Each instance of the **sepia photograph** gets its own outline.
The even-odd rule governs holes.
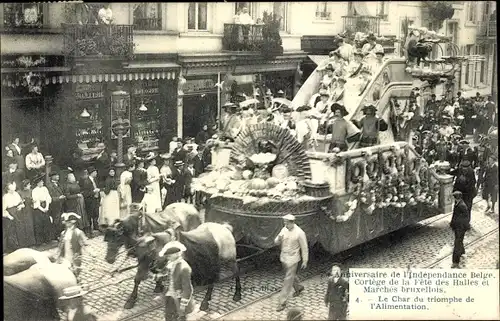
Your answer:
[[[3,308],[5,321],[380,320],[500,320],[499,272],[498,139],[496,1],[173,2],[58,2],[0,3],[3,279]]]

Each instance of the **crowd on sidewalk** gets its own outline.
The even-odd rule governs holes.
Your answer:
[[[66,224],[62,217],[64,213],[74,213],[78,218],[77,226],[91,239],[103,225],[114,223],[115,219],[126,217],[130,213],[131,205],[135,203],[140,205],[145,213],[152,214],[162,210],[169,204],[182,201],[194,203],[196,200],[190,186],[192,179],[202,173],[211,162],[211,150],[214,144],[208,129],[206,125],[196,138],[173,138],[168,151],[160,155],[155,152],[141,152],[134,146],[129,146],[124,157],[125,166],[120,176],[116,176],[116,157],[108,152],[104,144],[101,152],[94,161],[94,166],[79,168],[79,164],[70,164],[77,169],[68,166],[61,166],[64,170],[50,172],[47,184],[46,179],[44,158],[34,144],[21,146],[17,137],[6,148],[2,177],[3,189],[3,252],[8,253],[20,248],[46,245],[60,238]],[[29,154],[23,154],[24,149],[30,149]],[[156,162],[162,162],[159,167]]]

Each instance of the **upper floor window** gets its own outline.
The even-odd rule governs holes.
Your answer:
[[[38,28],[42,27],[43,23],[43,3],[3,3],[4,27],[34,27]]]
[[[134,6],[133,15],[133,20],[134,26],[136,30],[160,30],[162,26],[162,20],[161,3],[141,3]]]
[[[279,18],[281,18],[280,29],[281,31],[285,31],[287,26],[287,2],[274,2],[273,5],[273,13]]]
[[[330,3],[331,2],[317,2],[316,7],[316,11],[315,16],[316,20],[331,20],[332,18]]]
[[[467,21],[470,22],[476,22],[477,20],[477,3],[472,1],[470,1],[468,2],[467,13]]]
[[[387,21],[388,21],[389,13],[389,2],[387,1],[379,1],[377,4],[377,16],[381,18],[382,20]]]
[[[190,2],[188,10],[188,30],[207,30],[208,28],[207,20],[208,20],[208,3],[198,3]]]

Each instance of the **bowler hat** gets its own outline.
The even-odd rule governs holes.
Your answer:
[[[39,181],[43,181],[45,177],[45,175],[43,174],[40,174],[36,175],[36,176],[32,178],[32,181],[33,185],[39,184],[38,183]]]
[[[177,241],[173,241],[168,243],[167,243],[159,253],[159,256],[162,257],[166,255],[168,255],[180,252],[184,252],[186,251],[186,247],[181,243]]]
[[[60,300],[65,300],[83,296],[84,295],[88,293],[88,292],[83,290],[81,286],[73,286],[71,287],[70,287],[63,289],[63,296],[59,297]]]
[[[288,215],[283,216],[283,220],[290,221],[295,221],[295,219],[296,219],[294,215],[290,214],[286,214]]]

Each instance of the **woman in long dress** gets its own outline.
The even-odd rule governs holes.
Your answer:
[[[156,156],[153,154],[148,157],[149,163],[147,170],[147,177],[148,183],[147,187],[151,188],[151,195],[152,193],[150,207],[153,207],[155,211],[157,210],[161,210],[162,207],[161,202],[161,198],[160,179],[160,175],[158,167],[156,165]]]
[[[32,190],[33,210],[33,214],[34,228],[36,244],[39,245],[44,244],[52,240],[54,233],[54,228],[52,219],[48,213],[50,204],[52,200],[48,190],[44,185],[44,176],[41,175],[36,177],[33,182],[37,186]]]
[[[18,236],[21,232],[19,228],[21,218],[20,217],[19,212],[23,209],[24,205],[20,196],[16,191],[16,182],[9,182],[7,185],[7,190],[3,197],[2,202],[4,231],[4,253],[14,251],[21,247],[20,246]]]
[[[130,206],[132,202],[131,186],[132,178],[133,177],[132,173],[135,169],[135,165],[133,162],[128,165],[127,171],[126,169],[120,176],[120,184],[118,189],[120,197],[120,217],[123,218],[130,214]]]
[[[86,212],[84,200],[81,190],[80,186],[77,182],[74,173],[70,172],[67,177],[67,182],[65,190],[65,195],[66,197],[64,206],[66,212],[71,212],[75,213],[80,216],[81,219],[78,222],[78,227],[84,231],[88,235],[90,235],[90,218]]]
[[[18,192],[21,197],[23,201],[25,206],[20,212],[21,222],[20,220],[21,225],[20,227],[22,231],[20,235],[18,235],[19,243],[20,247],[29,247],[35,245],[36,243],[34,232],[34,228],[33,215],[31,181],[27,180],[23,180],[21,188]]]
[[[99,219],[99,225],[110,225],[114,223],[116,219],[120,219],[120,203],[118,191],[117,192],[118,184],[115,178],[115,172],[114,168],[110,168],[108,172],[108,176],[105,181],[104,191],[101,192],[101,205]]]

